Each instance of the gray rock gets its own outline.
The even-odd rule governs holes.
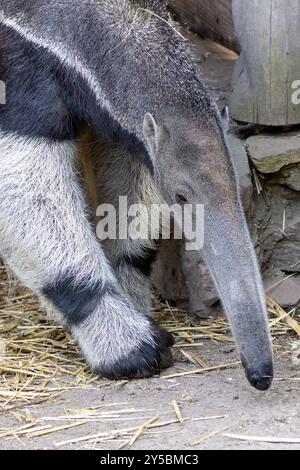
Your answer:
[[[277,135],[273,134],[264,134],[250,137],[247,141],[248,154],[258,171],[266,174],[275,173],[281,170],[283,167],[297,163],[300,163],[300,135],[298,134],[289,132],[284,134]]]
[[[273,289],[271,289],[268,293],[278,304],[285,308],[292,308],[296,306],[300,305],[300,276],[296,276],[285,280]]]
[[[253,221],[251,225],[252,229],[253,240],[255,244],[258,257],[263,273],[275,273],[278,271],[291,273],[294,272],[300,272],[300,202],[299,193],[293,192],[279,185],[270,186],[266,181],[262,195],[255,195],[254,201],[255,209],[255,213]]]
[[[282,169],[279,175],[276,176],[274,181],[291,189],[295,191],[300,192],[300,164],[295,164],[297,165],[291,165]]]

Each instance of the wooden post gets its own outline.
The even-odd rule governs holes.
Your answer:
[[[274,126],[280,126],[300,124],[300,105],[294,104],[291,98],[295,92],[293,83],[300,80],[300,0],[253,0],[249,2],[242,0],[233,0],[233,15],[237,37],[240,43],[242,52],[235,69],[232,88],[233,90],[230,101],[230,111],[233,118],[243,122]]]

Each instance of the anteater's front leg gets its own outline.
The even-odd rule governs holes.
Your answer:
[[[133,303],[138,310],[148,316],[152,317],[151,300],[151,289],[150,276],[153,262],[156,257],[159,245],[160,223],[157,208],[161,202],[161,198],[148,169],[140,162],[132,158],[130,154],[122,149],[117,145],[99,139],[93,150],[97,171],[96,179],[98,200],[99,204],[111,204],[115,208],[117,217],[118,227],[116,240],[110,237],[103,239],[103,246],[121,286],[125,294]],[[139,223],[137,224],[140,234],[134,239],[131,235],[130,228],[133,217],[129,215],[130,208],[134,208],[138,215]],[[120,234],[128,233],[128,237],[121,239]]]
[[[70,143],[55,143],[45,139],[23,139],[3,134],[0,138],[0,194],[0,254],[25,285],[41,296],[57,310],[63,324],[69,328],[77,340],[83,353],[94,370],[109,378],[130,377],[146,377],[160,370],[163,356],[169,356],[170,336],[164,331],[159,329],[146,317],[138,312],[122,293],[115,276],[88,221],[85,199],[76,175],[76,147]]]

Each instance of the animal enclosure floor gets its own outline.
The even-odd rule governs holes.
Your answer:
[[[186,377],[170,379],[156,378],[140,381],[111,383],[100,379],[85,389],[74,384],[74,390],[66,391],[56,398],[39,405],[23,405],[11,412],[0,412],[0,449],[95,449],[108,450],[129,447],[130,442],[139,427],[153,418],[153,424],[132,444],[132,449],[165,449],[169,450],[176,449],[300,449],[300,444],[277,444],[253,442],[250,436],[266,439],[300,439],[300,373],[291,368],[289,361],[276,357],[276,380],[270,392],[262,394],[248,387],[240,367]],[[200,349],[202,358],[213,366],[224,363],[224,357],[229,363],[236,361],[237,357],[222,347],[208,342]],[[172,404],[173,399],[178,403],[184,423],[179,422]],[[175,368],[167,371],[168,374],[193,368],[184,366],[178,361]],[[236,434],[246,438],[245,442],[226,436],[226,434]],[[129,427],[134,429],[126,432]],[[193,445],[196,440],[199,444]]]
[[[300,449],[300,333],[299,318],[294,321],[277,307],[271,305],[270,320],[275,352],[276,378],[272,389],[266,393],[257,392],[248,385],[238,361],[227,323],[223,318],[213,319],[194,325],[184,313],[157,303],[156,312],[162,324],[175,334],[177,342],[174,351],[175,365],[157,377],[141,381],[121,381],[113,383],[94,376],[87,368],[72,339],[60,328],[46,321],[34,297],[14,283],[8,282],[5,269],[0,267],[0,449],[116,449],[121,448],[150,449]],[[208,41],[195,40],[196,53],[201,61],[204,77],[220,105],[225,102],[235,58],[234,54]],[[279,443],[264,442],[276,439]],[[296,443],[286,442],[297,439]]]
[[[260,393],[251,388],[246,381],[238,359],[226,320],[221,317],[195,323],[183,312],[155,301],[156,316],[160,323],[175,335],[174,367],[163,372],[161,376],[141,381],[125,381],[110,382],[93,375],[86,365],[71,337],[59,327],[47,321],[34,296],[12,281],[8,282],[4,266],[0,271],[0,449],[99,449],[106,450],[122,448],[143,449],[185,449],[300,448],[300,440],[292,444],[257,442],[253,439],[288,441],[300,437],[300,367],[298,358],[300,354],[299,321],[281,312],[280,307],[273,305],[270,298],[270,325],[273,338],[276,362],[276,377],[272,391]]]

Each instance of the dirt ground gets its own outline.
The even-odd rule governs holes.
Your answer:
[[[127,449],[130,438],[122,436],[98,444],[95,437],[88,442],[63,443],[73,439],[108,433],[116,429],[122,429],[139,426],[159,414],[159,422],[174,422],[172,424],[146,431],[133,445],[131,449],[154,450],[242,449],[300,449],[300,439],[298,444],[279,444],[251,442],[251,437],[291,439],[300,438],[300,373],[293,369],[289,362],[277,356],[276,361],[276,377],[273,388],[268,393],[260,393],[251,388],[245,380],[242,370],[238,367],[203,374],[171,379],[155,378],[139,381],[111,383],[105,380],[100,380],[87,390],[77,389],[65,393],[60,397],[44,404],[25,407],[18,413],[28,413],[40,422],[54,426],[66,425],[66,421],[59,417],[64,416],[66,409],[96,408],[105,405],[117,404],[111,408],[118,416],[116,423],[91,420],[91,422],[81,426],[39,437],[5,437],[0,440],[0,449],[86,449],[115,450],[124,444]],[[201,356],[207,363],[212,365],[235,362],[237,358],[235,354],[229,351],[228,346],[218,346],[209,341],[201,350]],[[23,427],[11,412],[0,415],[0,431]],[[182,424],[177,421],[175,412],[171,403],[174,399],[177,402],[184,420]],[[174,373],[188,368],[178,360],[175,367],[161,375]],[[231,437],[226,437],[225,434],[237,434],[243,436],[251,436],[244,442]],[[117,410],[126,410],[123,422]],[[196,441],[202,441],[197,445],[193,445]]]
[[[188,362],[178,347],[175,351],[175,366],[158,377],[141,381],[111,383],[106,380],[94,380],[85,387],[74,384],[65,392],[42,403],[34,405],[24,403],[7,411],[7,401],[4,408],[0,407],[0,449],[117,449],[121,447],[128,448],[132,433],[124,434],[123,429],[137,428],[152,419],[152,426],[142,433],[132,445],[132,449],[155,450],[192,449],[300,449],[300,370],[294,367],[290,355],[276,353],[276,378],[272,389],[266,393],[257,392],[249,386],[239,365],[235,365],[198,374],[192,373],[197,367]],[[234,54],[208,41],[197,41],[198,56],[205,59],[202,64],[205,78],[218,102],[223,104],[230,85],[230,79],[235,58]],[[205,338],[198,347],[184,349],[190,353],[195,351],[208,366],[237,363],[238,359],[232,344],[225,344]],[[16,431],[12,435],[11,430],[29,427],[33,423],[42,426],[41,435],[35,426],[35,435],[29,437]],[[63,427],[73,424],[77,426],[46,434],[44,426]],[[170,378],[163,377],[188,370],[192,375]],[[183,420],[181,424],[176,414],[173,400],[178,404]],[[255,438],[260,438],[264,441],[279,439],[282,443],[255,442]],[[299,438],[298,444],[284,443],[284,441]],[[237,439],[233,434],[245,437],[245,441]],[[0,335],[0,341],[6,339]]]

